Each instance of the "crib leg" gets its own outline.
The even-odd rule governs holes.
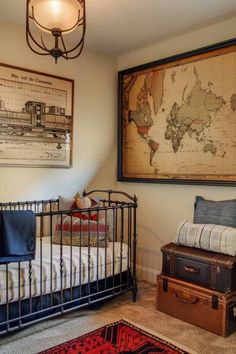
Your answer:
[[[133,302],[136,302],[137,294],[137,285],[136,278],[133,282],[132,297],[133,295]]]

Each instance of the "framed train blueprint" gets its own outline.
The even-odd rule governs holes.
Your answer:
[[[71,167],[72,161],[72,138],[73,116],[73,95],[74,81],[69,79],[64,78],[29,70],[4,64],[0,64],[0,166],[7,166],[61,167],[66,168]]]
[[[118,132],[118,177],[119,181],[204,184],[214,184],[231,185],[236,183],[236,38],[228,41],[153,62],[119,72],[119,109]]]

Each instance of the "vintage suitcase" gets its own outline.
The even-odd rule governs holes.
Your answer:
[[[159,275],[157,278],[157,309],[168,314],[190,323],[224,337],[232,333],[236,330],[236,292],[226,294],[219,292],[180,280],[165,276]]]
[[[163,254],[162,261],[162,274],[195,283],[221,292],[228,293],[236,290],[236,257],[221,254],[189,247],[178,245],[174,243],[169,243],[161,248]]]

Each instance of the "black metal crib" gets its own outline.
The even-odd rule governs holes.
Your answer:
[[[37,250],[35,260],[23,262],[0,264],[0,335],[11,331],[19,329],[42,320],[51,318],[68,312],[77,309],[107,300],[125,292],[131,291],[135,302],[137,293],[136,272],[136,245],[137,241],[136,220],[137,198],[121,191],[103,190],[93,190],[88,193],[84,191],[84,196],[95,197],[99,195],[100,199],[98,204],[91,208],[79,210],[59,210],[59,200],[46,200],[0,203],[0,210],[34,210],[36,217]],[[87,247],[73,245],[74,227],[75,214],[79,212],[88,216],[86,223],[88,243]],[[105,247],[101,248],[98,241],[96,246],[91,246],[90,242],[95,225],[95,236],[99,242],[101,221],[99,215],[103,215],[105,242]],[[66,218],[69,235],[69,244],[63,244],[63,223]],[[83,217],[76,221],[79,233],[80,242],[83,237]],[[55,245],[53,241],[56,225],[59,226],[59,244]],[[93,213],[97,213],[97,221],[93,222],[89,216]]]

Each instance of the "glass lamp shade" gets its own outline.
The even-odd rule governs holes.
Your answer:
[[[64,33],[68,33],[74,30],[74,28],[83,15],[83,8],[78,0],[31,0],[29,6],[31,9],[33,18],[37,26],[42,30],[46,32],[51,32],[52,29],[58,29]]]

